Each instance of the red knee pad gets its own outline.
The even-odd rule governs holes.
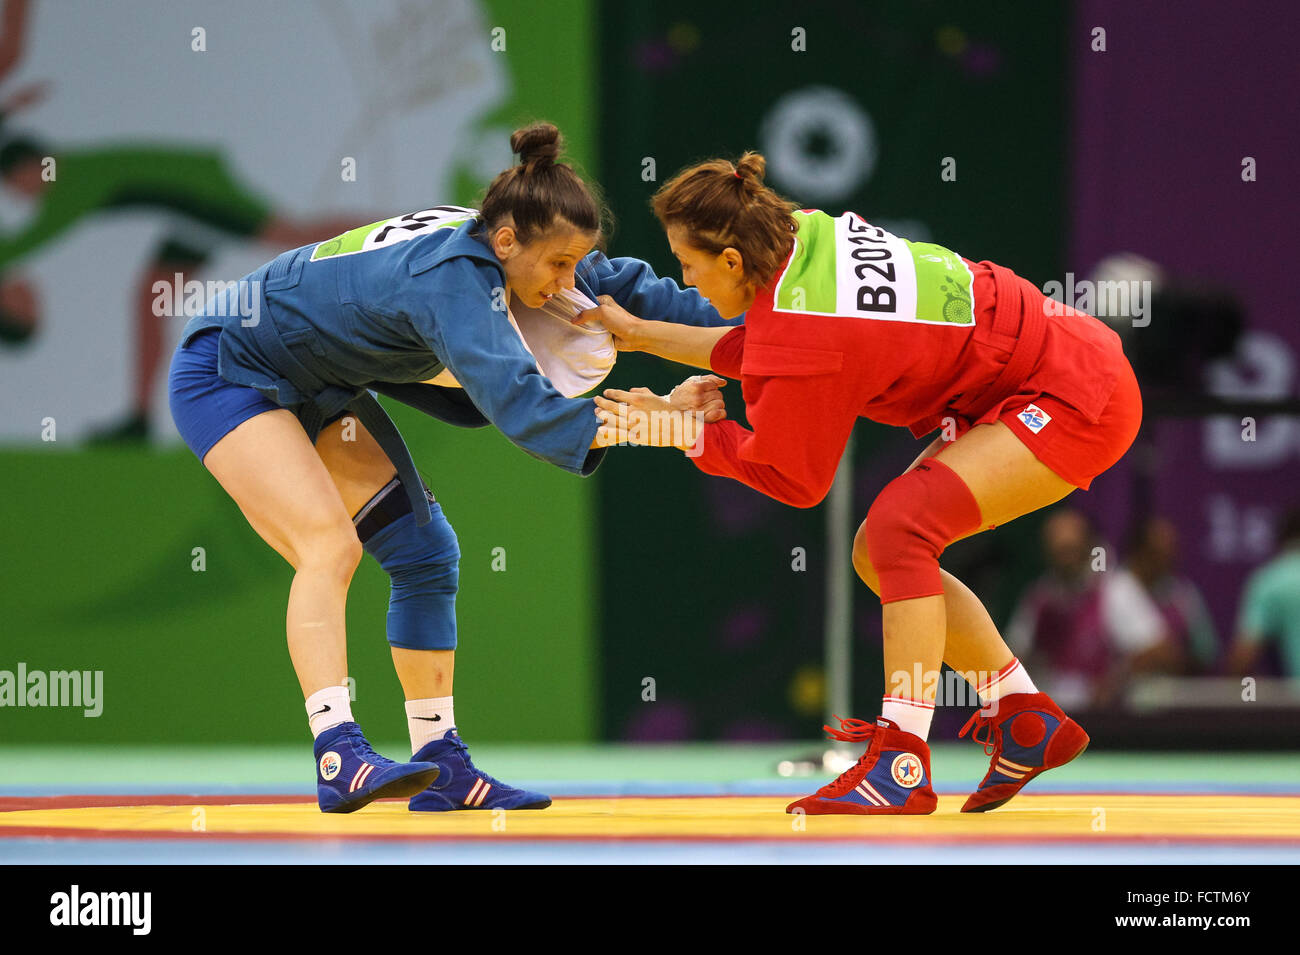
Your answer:
[[[943,594],[938,559],[948,544],[982,524],[979,507],[967,485],[951,469],[934,457],[925,459],[915,468],[889,483],[874,502],[867,516],[865,532],[869,557],[879,579],[881,603]]]

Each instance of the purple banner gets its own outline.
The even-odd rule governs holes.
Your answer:
[[[1215,392],[1226,397],[1288,397],[1297,394],[1300,342],[1296,264],[1299,260],[1297,157],[1300,153],[1300,125],[1296,121],[1296,54],[1300,20],[1293,2],[1227,4],[1198,0],[1173,4],[1133,3],[1129,0],[1079,0],[1068,40],[1074,71],[1071,207],[1074,219],[1067,268],[1082,277],[1110,254],[1132,252],[1154,261],[1173,279],[1209,281],[1236,292],[1244,308],[1245,330],[1235,360],[1219,363],[1207,373]],[[1150,510],[1175,522],[1181,543],[1181,571],[1202,589],[1223,642],[1232,636],[1243,584],[1250,571],[1272,556],[1272,530],[1281,511],[1300,502],[1300,417],[1257,418],[1253,432],[1241,413],[1204,419],[1149,415],[1143,429],[1146,449],[1139,448],[1072,502],[1094,516],[1109,539],[1119,544],[1136,515],[1141,469],[1150,468]],[[1133,328],[1133,337],[1155,333],[1156,313],[1151,328]]]

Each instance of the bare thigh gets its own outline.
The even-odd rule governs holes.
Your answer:
[[[340,559],[346,564],[346,553],[356,541],[350,517],[334,480],[296,417],[287,409],[275,409],[246,420],[221,439],[205,456],[203,463],[234,500],[255,531],[296,569],[312,558]]]
[[[373,437],[355,417],[349,416],[333,423],[322,429],[316,441],[316,450],[336,488],[348,515],[353,516],[361,510],[368,501],[396,476],[396,469]]]
[[[971,536],[993,526],[998,526],[1057,502],[1076,488],[1036,458],[1004,422],[998,421],[984,425],[977,425],[934,455],[965,482],[979,506],[982,525],[965,536]]]

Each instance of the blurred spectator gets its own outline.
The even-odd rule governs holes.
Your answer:
[[[1039,687],[1052,695],[1065,708],[1089,704],[1093,687],[1110,669],[1110,651],[1101,626],[1099,575],[1092,570],[1092,551],[1096,538],[1088,519],[1078,511],[1063,508],[1049,515],[1042,528],[1044,550],[1048,566],[1046,574],[1033,583],[1020,599],[1006,633],[1008,645],[1022,658]]]
[[[1175,544],[1169,529],[1152,535],[1134,567],[1108,570],[1108,556],[1086,516],[1068,507],[1053,512],[1043,525],[1043,542],[1049,570],[1023,594],[1005,634],[1010,648],[1022,658],[1038,686],[1065,708],[1100,708],[1116,703],[1133,673],[1178,672],[1199,658],[1193,650],[1182,654],[1176,633],[1186,628],[1188,646],[1203,642],[1205,621],[1192,611],[1205,612],[1198,593],[1188,598],[1188,586],[1169,576]],[[1161,600],[1147,589],[1153,584],[1169,605],[1174,627],[1166,619]],[[1183,627],[1184,612],[1196,623]]]
[[[1103,608],[1107,629],[1114,633],[1145,630],[1139,638],[1127,634],[1124,642],[1132,646],[1150,646],[1144,656],[1142,670],[1177,675],[1192,675],[1210,672],[1220,651],[1217,633],[1205,602],[1195,584],[1175,574],[1178,548],[1177,530],[1170,520],[1159,517],[1148,517],[1138,522],[1130,536],[1125,565],[1107,579],[1104,586]]]
[[[1247,581],[1240,610],[1237,632],[1229,652],[1227,668],[1234,675],[1244,675],[1258,666],[1265,649],[1271,642],[1276,644],[1286,677],[1300,677],[1300,507],[1294,507],[1282,517],[1276,536],[1279,552],[1272,560],[1256,570]]]

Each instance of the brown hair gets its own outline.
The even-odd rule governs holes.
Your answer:
[[[729,246],[742,254],[745,277],[762,287],[772,279],[790,253],[796,224],[792,214],[800,206],[783,198],[762,183],[767,163],[760,153],[749,151],[735,163],[720,159],[703,162],[682,171],[657,191],[652,201],[654,213],[664,227],[681,226],[688,232],[692,245],[716,256]]]
[[[593,188],[586,184],[570,166],[557,162],[564,141],[557,127],[548,122],[538,122],[517,130],[511,136],[510,145],[513,152],[519,155],[521,162],[497,175],[488,188],[480,206],[480,231],[491,231],[506,217],[512,219],[519,242],[526,243],[549,231],[561,220],[579,231],[595,233],[600,237],[608,214]]]

